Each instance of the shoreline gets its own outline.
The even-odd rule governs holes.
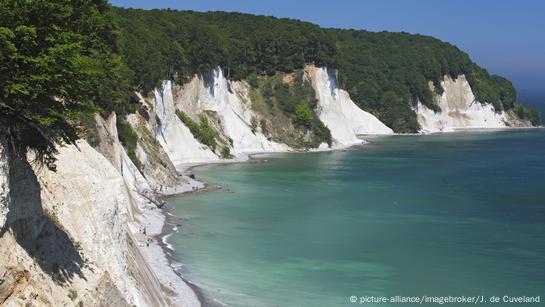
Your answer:
[[[168,237],[176,233],[176,227],[172,221],[173,217],[167,202],[167,206],[160,208],[156,208],[158,213],[162,216],[160,224],[160,231],[154,233],[149,235],[153,240],[149,247],[156,250],[163,258],[167,262],[158,264],[150,261],[150,265],[156,273],[159,280],[169,278],[164,276],[174,274],[177,280],[170,279],[169,286],[176,290],[175,282],[177,281],[189,288],[198,301],[198,305],[203,306],[221,306],[221,304],[212,300],[205,295],[203,290],[199,286],[183,276],[183,274],[175,267],[181,267],[185,265],[174,257],[173,250],[169,245],[167,241]],[[342,147],[312,150],[297,150],[266,152],[257,152],[244,154],[243,158],[237,158],[230,160],[215,160],[181,164],[176,166],[177,173],[189,182],[180,185],[165,189],[162,193],[163,196],[167,197],[181,196],[185,194],[205,192],[223,188],[220,185],[212,184],[200,180],[194,177],[193,169],[200,167],[217,164],[246,163],[263,163],[267,161],[259,162],[259,156],[271,154],[295,154],[328,152],[352,150],[363,147],[369,143],[363,139],[361,143],[353,144]],[[454,134],[468,132],[482,132],[489,133],[506,131],[544,129],[543,125],[536,127],[511,127],[488,129],[458,129],[453,131],[435,132],[412,134],[370,135],[361,136],[374,138],[378,137],[399,136],[421,136],[443,134]],[[194,306],[185,304],[187,297],[180,293],[175,293],[175,296],[167,296],[174,301],[176,305],[183,306]],[[150,215],[143,212],[144,219],[141,224],[147,224],[150,220]],[[159,227],[156,223],[155,227]]]
[[[167,239],[176,232],[175,226],[172,220],[173,216],[167,201],[167,205],[161,208],[152,208],[148,211],[154,211],[161,215],[161,220],[159,221],[148,212],[143,211],[143,221],[139,224],[152,225],[155,230],[147,236],[153,239],[149,246],[139,246],[145,255],[145,249],[153,250],[156,255],[153,260],[160,258],[165,261],[149,261],[150,265],[155,272],[160,282],[167,281],[171,290],[177,291],[175,281],[189,288],[198,301],[198,305],[186,304],[184,294],[174,293],[170,295],[163,289],[163,294],[174,301],[175,306],[196,306],[215,307],[224,305],[206,296],[203,290],[195,283],[183,276],[183,274],[176,268],[185,266],[180,260],[175,258],[173,254],[174,250],[170,248]],[[258,156],[272,154],[298,154],[328,152],[343,151],[352,150],[356,148],[361,148],[369,143],[363,139],[362,142],[331,148],[326,148],[311,150],[297,150],[243,153],[240,157],[229,160],[215,160],[180,164],[175,166],[177,171],[180,176],[187,180],[187,182],[176,186],[164,189],[161,193],[166,198],[170,197],[181,196],[185,194],[198,193],[212,191],[223,188],[221,185],[213,184],[200,180],[194,177],[193,169],[200,167],[217,164],[250,163],[265,163],[265,161],[260,162]],[[172,279],[172,273],[176,276],[177,280]],[[391,136],[389,135],[376,135],[379,136]],[[132,235],[138,235],[134,231]],[[160,227],[160,231],[156,230]]]

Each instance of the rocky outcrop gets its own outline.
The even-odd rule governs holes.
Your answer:
[[[229,81],[225,78],[222,68],[215,68],[208,76],[202,77],[196,76],[187,84],[176,90],[175,102],[177,108],[185,112],[196,120],[199,114],[208,113],[218,116],[209,120],[219,123],[219,131],[225,139],[230,140],[232,152],[235,156],[240,156],[248,153],[288,151],[289,146],[271,141],[257,129],[252,129],[252,120],[260,117],[252,109],[252,105],[249,93],[249,87],[246,82],[234,81]]]
[[[154,135],[166,152],[172,162],[176,165],[187,163],[201,162],[215,160],[219,159],[208,147],[198,142],[192,134],[188,127],[183,124],[176,114],[176,109],[174,104],[171,81],[164,81],[162,89],[155,89],[153,115],[156,117],[157,125],[154,130]]]
[[[9,169],[8,158],[6,150],[6,145],[3,141],[0,144],[0,232],[3,229],[6,221],[10,203],[9,196]]]
[[[154,189],[159,189],[166,186],[173,186],[185,182],[183,178],[179,176],[174,165],[159,142],[157,141],[152,133],[153,129],[153,125],[140,114],[128,114],[127,120],[138,137],[138,142],[136,148],[136,156],[140,165],[139,169],[149,184]]]
[[[25,159],[10,160],[10,207],[5,230],[0,237],[0,275],[13,277],[4,281],[4,289],[17,289],[17,295],[4,296],[6,306],[19,306],[27,303],[50,306],[74,305],[84,296],[88,297],[86,304],[98,304],[103,301],[116,300],[126,305],[145,305],[158,303],[150,300],[139,289],[145,289],[146,285],[138,285],[132,276],[140,274],[140,268],[130,266],[126,256],[132,240],[127,229],[128,197],[123,179],[107,159],[84,142],[78,142],[78,148],[71,146],[60,149],[56,172],[37,166],[33,169]],[[100,280],[110,280],[118,295],[109,297],[97,296],[94,291],[103,291]]]
[[[5,153],[5,146],[0,146],[0,163],[2,223],[0,235],[0,306],[20,306],[28,304],[43,306],[62,306],[77,305],[80,301],[89,306],[200,306],[195,294],[180,278],[180,285],[173,285],[171,289],[158,278],[160,273],[150,265],[151,259],[142,253],[139,242],[132,233],[144,218],[143,212],[158,208],[139,192],[148,187],[146,180],[128,157],[119,142],[113,113],[108,119],[96,118],[99,143],[97,151],[84,141],[79,141],[76,146],[60,147],[55,172],[38,165],[32,166],[24,159],[9,158]],[[180,296],[170,297],[176,292],[180,292]],[[166,264],[164,270],[170,270]]]
[[[464,75],[460,75],[457,79],[453,79],[449,76],[445,76],[441,84],[444,90],[442,94],[436,96],[436,102],[441,111],[435,112],[418,101],[415,106],[414,109],[417,114],[418,120],[424,133],[441,132],[448,132],[461,129],[479,129],[502,128],[513,126],[532,126],[528,123],[521,122],[519,118],[510,112],[498,111],[489,103],[477,101],[473,93],[469,83]],[[433,86],[430,82],[430,87],[434,90]]]
[[[362,140],[357,136],[369,134],[392,134],[393,132],[390,128],[385,125],[373,115],[360,109],[350,98],[349,94],[338,87],[336,75],[336,70],[309,66],[306,69],[314,89],[318,100],[316,111],[320,119],[330,130],[335,146],[340,147],[344,147],[356,144],[361,144]]]

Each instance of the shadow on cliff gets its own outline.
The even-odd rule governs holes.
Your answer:
[[[11,158],[10,162],[9,177],[10,203],[6,226],[0,236],[4,236],[6,231],[11,231],[17,242],[39,266],[57,282],[61,283],[69,280],[76,274],[84,279],[81,269],[84,265],[84,261],[81,256],[77,247],[62,227],[55,215],[43,209],[40,191],[40,185],[30,163],[24,159]]]

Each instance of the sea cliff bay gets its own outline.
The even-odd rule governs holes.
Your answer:
[[[8,307],[31,306],[290,306],[334,306],[355,303],[414,303],[471,302],[507,298],[510,304],[537,298],[544,293],[544,134],[538,110],[544,100],[537,96],[518,95],[514,83],[479,64],[457,46],[427,35],[348,28],[330,28],[300,20],[232,12],[114,7],[106,0],[81,1],[1,0],[0,5],[0,305]],[[491,60],[508,49],[498,48],[485,55]],[[369,5],[372,1],[353,1],[350,5]],[[503,54],[511,60],[531,57]],[[433,23],[433,29],[449,24],[442,21]],[[172,5],[186,5],[190,2],[171,1]]]
[[[318,305],[343,306],[350,303],[350,296],[427,296],[441,299],[447,296],[512,297],[541,295],[545,290],[542,280],[545,266],[545,197],[540,188],[545,185],[544,173],[545,131],[541,129],[488,132],[461,132],[423,136],[392,136],[369,138],[368,144],[345,151],[321,153],[257,155],[250,163],[200,166],[194,170],[198,178],[222,187],[213,191],[172,197],[167,201],[173,215],[171,222],[179,226],[167,240],[181,266],[178,271],[201,288],[207,302],[239,306],[314,306]]]

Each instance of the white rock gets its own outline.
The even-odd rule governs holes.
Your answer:
[[[442,111],[436,113],[418,101],[415,109],[420,124],[424,133],[442,132],[450,132],[459,129],[503,128],[507,126],[506,121],[506,114],[503,112],[496,112],[492,104],[477,102],[468,81],[464,75],[460,75],[455,81],[446,75],[441,83],[444,90],[443,94],[437,97],[437,102]]]
[[[127,216],[129,209],[129,198],[123,178],[108,160],[85,142],[80,140],[77,148],[73,146],[60,147],[57,164],[57,172],[52,172],[44,168],[35,170],[42,189],[42,200],[44,208],[51,210],[56,210],[58,218],[62,225],[74,240],[80,242],[87,256],[99,267],[110,274],[114,283],[128,302],[139,305],[144,304],[136,283],[129,273],[128,266],[128,261],[126,256],[129,238],[127,227]]]
[[[318,100],[316,111],[321,121],[330,129],[334,143],[334,147],[344,147],[356,144],[361,144],[362,140],[358,138],[358,135],[373,134],[393,134],[392,130],[371,114],[360,109],[351,99],[347,92],[338,88],[337,81],[334,70],[323,68],[317,68],[309,65],[306,69],[309,75]]]
[[[225,77],[222,69],[219,67],[212,71],[209,84],[205,84],[203,78],[194,77],[192,81],[181,89],[178,100],[176,99],[177,107],[189,114],[199,114],[205,111],[212,111],[216,112],[220,119],[223,127],[223,133],[233,141],[233,154],[240,157],[248,153],[285,151],[289,150],[288,146],[267,140],[265,136],[258,131],[252,132],[251,125],[252,117],[259,118],[251,108],[251,104],[248,85],[243,82],[236,82],[228,81]]]
[[[208,147],[198,142],[194,137],[190,131],[181,121],[176,115],[175,110],[172,92],[172,81],[164,81],[162,90],[156,89],[154,104],[155,112],[160,121],[155,133],[155,137],[160,143],[171,160],[176,165],[185,163],[202,162],[219,159]]]
[[[4,227],[9,209],[9,168],[8,164],[7,155],[5,151],[4,144],[0,144],[0,231]]]

